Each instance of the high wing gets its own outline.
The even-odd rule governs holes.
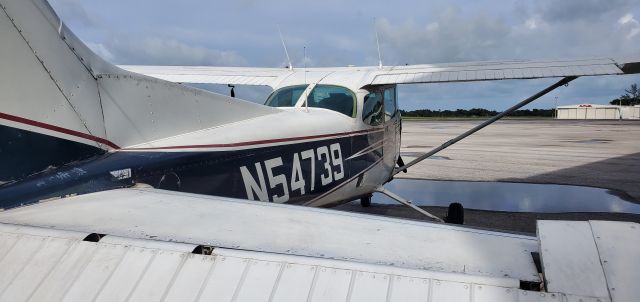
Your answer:
[[[374,67],[299,68],[291,70],[282,68],[211,67],[201,66],[142,66],[128,65],[118,66],[126,70],[174,82],[253,85],[266,85],[274,88],[287,84],[295,84],[295,81],[313,81],[313,76],[306,78],[302,75],[316,75],[315,79],[322,80],[328,77],[346,79],[352,88],[358,88],[370,85],[401,84],[455,82],[519,79],[532,79],[556,77],[614,75],[640,73],[640,57],[616,59],[608,58],[600,59],[491,61],[414,65]]]
[[[120,67],[129,71],[173,82],[182,83],[197,83],[220,84],[255,85],[262,85],[275,87],[280,79],[293,73],[290,70],[282,68],[262,68],[240,67],[219,67],[197,66],[152,66],[130,65],[121,65]]]
[[[640,57],[633,59],[625,59],[621,60],[611,59],[556,60],[538,61],[507,61],[455,63],[426,65],[413,65],[395,67],[390,70],[379,71],[371,83],[372,85],[450,82],[480,81],[516,79],[531,79],[557,77],[580,76],[615,75],[640,72]]]

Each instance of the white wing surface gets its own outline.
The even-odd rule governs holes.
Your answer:
[[[182,83],[198,83],[221,84],[254,85],[276,86],[280,79],[292,73],[290,70],[282,68],[261,68],[239,67],[218,67],[196,66],[149,66],[127,65],[118,66],[129,71],[173,82]]]
[[[530,79],[575,76],[595,76],[640,73],[640,57],[635,58],[615,59],[543,60],[493,61],[414,65],[375,67],[357,67],[311,68],[290,70],[282,68],[209,67],[203,66],[119,66],[126,70],[174,82],[253,85],[267,85],[275,88],[285,85],[301,84],[313,81],[333,81],[356,89],[369,85],[432,83],[518,79]]]
[[[517,235],[446,225],[404,220],[296,206],[255,202],[138,188],[108,191],[60,199],[0,212],[0,301],[292,301],[510,301],[597,301],[631,301],[640,294],[640,289],[634,285],[639,276],[640,264],[636,261],[640,234],[638,224],[621,222],[538,222],[538,237]],[[539,292],[520,289],[522,282],[534,284],[541,281],[531,253],[540,253],[548,291]]]
[[[0,223],[37,226],[59,229],[112,235],[129,238],[148,239],[294,255],[327,258],[388,265],[410,269],[429,268],[436,271],[502,278],[505,273],[518,279],[535,281],[539,278],[529,254],[523,254],[522,250],[535,251],[538,246],[534,237],[514,235],[449,226],[313,208],[182,193],[154,189],[132,188],[100,192],[66,198],[0,212]],[[499,263],[491,263],[484,257],[478,257],[478,250],[483,250],[482,254],[495,256],[506,260]],[[475,251],[463,251],[456,247],[461,240],[475,247]],[[451,255],[450,250],[461,250],[456,256]]]
[[[595,59],[577,60],[520,61],[473,62],[442,64],[403,66],[395,67],[390,70],[379,71],[371,83],[372,85],[393,84],[428,83],[475,81],[504,80],[509,79],[531,79],[557,77],[580,76],[616,75],[628,73],[638,73],[637,66],[632,68],[633,63],[640,62],[640,57],[635,60]]]

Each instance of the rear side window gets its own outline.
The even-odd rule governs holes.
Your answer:
[[[345,87],[329,85],[316,85],[307,98],[307,102],[309,107],[323,108],[339,112],[350,117],[355,117],[356,112],[355,108],[356,98],[353,92],[346,88]]]
[[[396,90],[393,86],[392,88],[388,88],[384,89],[384,105],[385,117],[385,121],[387,121],[394,117],[397,111],[396,92]]]
[[[364,99],[363,108],[363,120],[366,124],[374,126],[380,125],[384,122],[383,99],[383,94],[379,91],[375,91],[366,95]]]
[[[265,105],[273,107],[294,107],[300,97],[308,85],[298,85],[296,86],[285,87],[277,90],[271,94],[265,103]]]

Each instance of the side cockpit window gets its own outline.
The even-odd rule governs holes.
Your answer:
[[[365,96],[363,106],[363,110],[362,114],[363,120],[366,124],[373,126],[381,125],[384,121],[383,96],[381,91],[373,91]]]
[[[296,86],[285,87],[275,91],[270,95],[265,103],[265,105],[273,107],[294,107],[300,97],[308,85],[298,85]]]
[[[355,117],[356,111],[356,99],[355,94],[345,87],[330,85],[316,85],[309,95],[307,99],[308,106],[311,107],[322,108],[332,110],[346,115],[350,117]]]
[[[385,117],[385,121],[388,121],[394,117],[395,117],[397,110],[396,91],[395,87],[391,87],[389,88],[385,88],[384,91],[384,105]]]

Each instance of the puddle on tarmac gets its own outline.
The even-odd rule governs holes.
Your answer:
[[[447,206],[452,202],[461,202],[465,208],[494,211],[559,213],[566,212],[602,212],[631,213],[640,214],[640,203],[634,203],[632,198],[622,192],[590,187],[564,185],[517,183],[489,182],[442,181],[404,179],[395,179],[384,187],[405,198],[412,200],[415,204],[423,206]],[[399,204],[382,194],[376,193],[373,198],[373,203],[386,204]]]

